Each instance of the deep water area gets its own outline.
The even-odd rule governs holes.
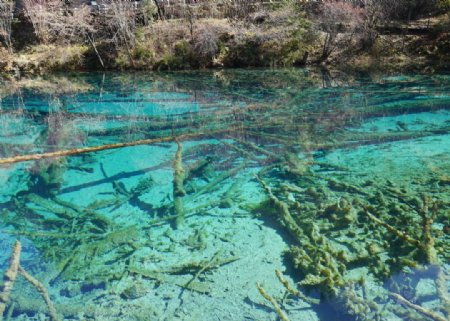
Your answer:
[[[334,321],[389,321],[450,320],[450,91],[450,74],[383,75],[334,73],[312,69],[240,69],[230,70],[153,73],[75,73],[0,82],[0,273],[6,273],[0,284],[0,310],[5,320],[90,320],[245,321],[249,320]],[[16,158],[25,155],[38,155],[29,159]]]

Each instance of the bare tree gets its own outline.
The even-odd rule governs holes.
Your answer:
[[[339,33],[347,32],[352,36],[362,21],[362,10],[351,3],[347,2],[340,2],[331,0],[327,0],[322,3],[319,15],[319,21],[320,29],[326,33],[321,55],[318,61],[325,61],[331,54],[335,50]]]
[[[90,8],[87,6],[82,6],[72,10],[65,10],[61,24],[63,28],[59,35],[59,39],[66,39],[69,41],[78,41],[85,38],[87,34],[92,33],[95,31],[92,17]]]
[[[36,35],[41,42],[45,44],[52,42],[69,42],[78,41],[86,36],[87,33],[93,31],[92,20],[90,9],[86,6],[82,6],[71,10],[60,0],[23,0],[24,9],[24,13],[31,23]]]
[[[193,45],[196,55],[200,58],[199,61],[201,66],[205,66],[213,60],[219,50],[219,40],[220,30],[216,27],[211,25],[207,25],[201,24],[196,30]]]
[[[3,42],[7,49],[10,51],[12,50],[11,31],[13,16],[13,2],[9,1],[5,1],[7,2],[0,2],[0,38]]]
[[[189,4],[185,4],[184,7],[184,15],[187,22],[189,26],[189,29],[191,41],[192,44],[194,37],[194,26],[197,19],[195,8],[194,8]]]
[[[47,43],[51,40],[52,36],[54,21],[56,16],[55,12],[59,11],[61,5],[60,1],[30,0],[24,0],[23,2],[25,15],[27,16],[33,27],[35,33],[39,40],[44,43]]]
[[[383,15],[384,17],[383,8],[382,10],[383,4],[378,0],[360,0],[360,4],[363,8],[363,20],[360,38],[361,42],[362,49],[368,49],[372,47],[379,34],[377,30],[378,25],[384,20]]]
[[[261,8],[259,1],[237,0],[223,0],[223,4],[225,7],[227,17],[233,19],[243,19],[247,17],[254,12]]]
[[[131,63],[134,67],[134,61],[132,53],[132,49],[134,48],[136,40],[135,36],[136,24],[136,9],[133,4],[130,2],[118,0],[111,0],[110,5],[110,9],[108,13],[108,18],[106,23],[112,36],[111,39],[118,49],[125,47]]]

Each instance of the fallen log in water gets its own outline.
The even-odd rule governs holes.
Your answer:
[[[175,214],[177,215],[176,222],[176,227],[180,227],[183,223],[184,219],[183,196],[185,196],[186,192],[184,188],[184,181],[186,177],[186,174],[182,164],[182,144],[176,139],[176,143],[178,147],[175,156],[173,163],[174,176],[173,183],[173,193]]]
[[[183,135],[166,137],[147,139],[139,140],[130,142],[110,144],[88,147],[78,148],[53,152],[41,153],[11,157],[0,159],[0,165],[5,164],[9,164],[22,162],[27,161],[44,159],[76,155],[80,154],[120,148],[141,145],[145,145],[164,142],[168,142],[176,140],[184,140],[198,137],[226,132],[234,130],[231,128],[202,133],[188,134]]]

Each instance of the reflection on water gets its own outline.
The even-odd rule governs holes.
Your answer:
[[[21,242],[20,266],[42,285],[36,287],[20,270],[13,285],[10,275],[4,279],[0,307],[5,307],[5,319],[20,320],[276,320],[447,320],[450,315],[449,281],[450,175],[450,75],[361,76],[332,74],[305,70],[233,70],[227,71],[154,74],[78,74],[4,83],[0,92],[0,156],[4,158],[149,139],[153,142],[62,157],[0,165],[0,268],[11,271],[11,253],[16,239]],[[48,289],[50,300],[44,301],[39,289]]]

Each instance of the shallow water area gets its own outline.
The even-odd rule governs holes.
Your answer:
[[[20,267],[15,283],[5,277],[2,287],[13,286],[5,306],[4,319],[13,320],[275,320],[447,320],[450,316],[449,277],[450,181],[450,76],[446,74],[426,75],[368,75],[334,74],[321,70],[236,70],[138,74],[119,73],[58,75],[3,83],[0,92],[0,158],[11,158],[11,163],[0,165],[0,271],[11,269],[12,251],[17,240],[21,242]],[[74,149],[70,156],[14,162],[14,156],[40,154]],[[24,270],[48,290],[50,303],[45,301],[38,288],[20,271]],[[90,151],[94,146],[103,146],[102,150]]]

